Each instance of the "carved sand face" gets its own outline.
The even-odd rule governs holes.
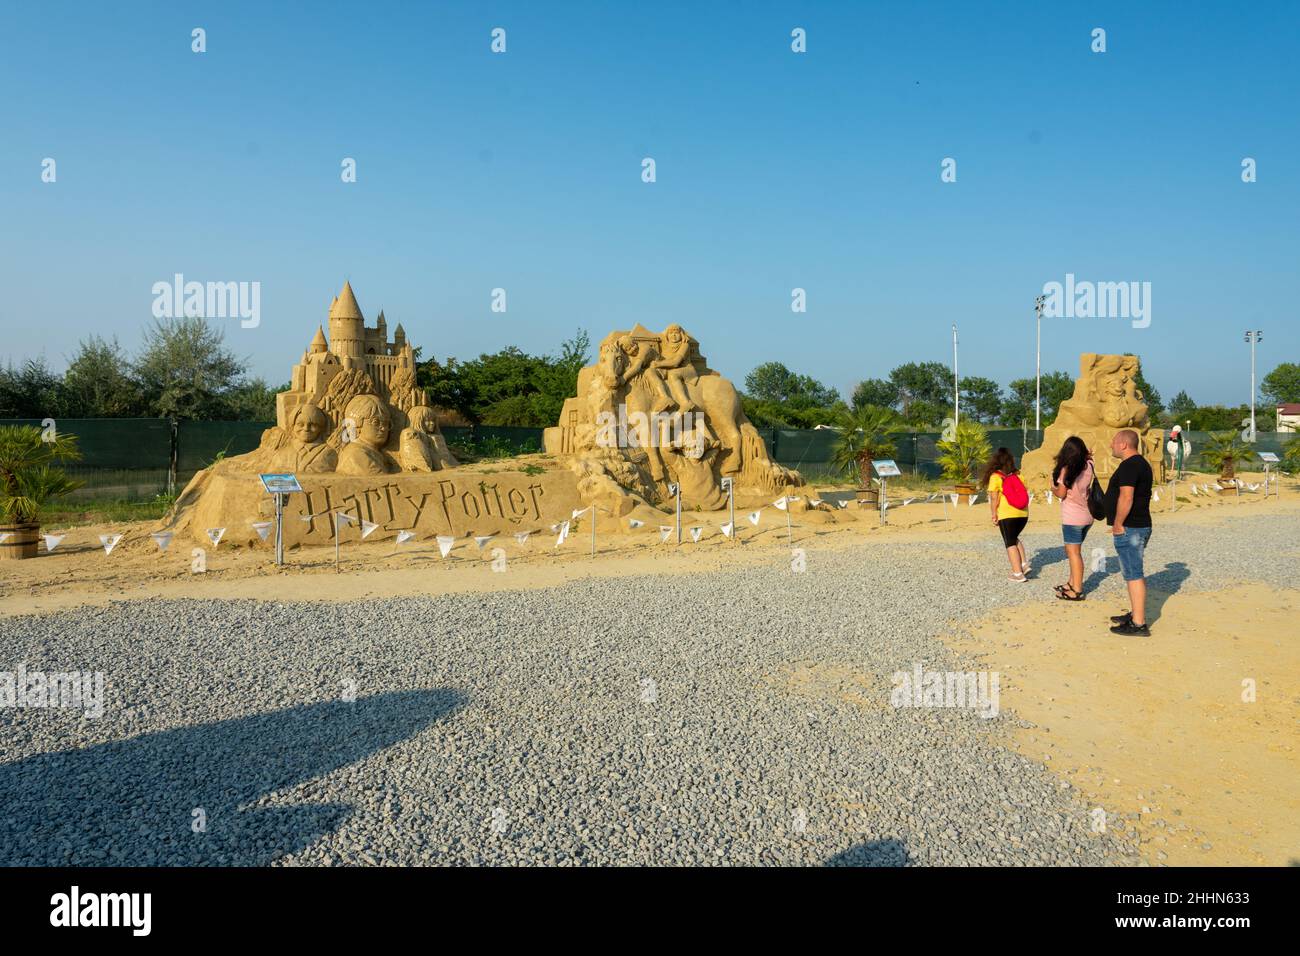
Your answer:
[[[389,433],[389,423],[385,417],[369,417],[358,421],[358,440],[374,447],[382,447],[387,441]]]
[[[300,407],[296,415],[293,426],[293,433],[296,440],[305,445],[314,444],[320,441],[328,424],[326,417],[321,409],[311,404],[307,404]]]

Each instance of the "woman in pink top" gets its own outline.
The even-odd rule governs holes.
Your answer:
[[[1070,568],[1069,583],[1055,587],[1058,597],[1064,600],[1084,600],[1083,581],[1084,567],[1081,553],[1082,545],[1093,522],[1087,503],[1094,476],[1091,455],[1082,440],[1075,435],[1065,440],[1055,460],[1052,491],[1061,499],[1061,516],[1063,537]]]

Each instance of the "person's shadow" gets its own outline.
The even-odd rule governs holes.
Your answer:
[[[247,717],[162,731],[80,749],[43,754],[0,766],[0,866],[188,865],[260,866],[302,849],[338,828],[352,812],[350,804],[302,803],[292,806],[263,805],[267,797],[355,762],[411,736],[464,705],[463,693],[442,688],[386,693],[356,700],[313,703]],[[199,819],[206,827],[195,832]]]
[[[854,846],[829,858],[824,865],[828,867],[901,867],[910,865],[910,858],[902,841],[891,838],[871,841]]]
[[[1165,602],[1180,590],[1182,585],[1191,575],[1190,570],[1185,562],[1170,562],[1160,571],[1147,577],[1148,592],[1147,607],[1149,622],[1153,622],[1159,619]]]

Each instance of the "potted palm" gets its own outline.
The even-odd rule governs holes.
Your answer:
[[[75,437],[69,435],[47,436],[36,426],[0,426],[0,555],[0,559],[22,559],[36,556],[39,536],[39,511],[46,502],[75,490],[80,484],[52,465],[56,462],[77,460],[80,456]]]
[[[976,422],[967,419],[960,422],[947,436],[936,443],[939,454],[937,461],[942,470],[942,477],[955,483],[955,491],[968,503],[977,490],[974,480],[975,471],[993,452],[984,427]]]
[[[840,433],[832,454],[832,464],[847,476],[857,479],[859,486],[857,490],[858,501],[877,502],[877,494],[871,486],[871,466],[875,459],[893,457],[896,450],[893,438],[902,428],[901,421],[892,409],[873,405],[861,405],[841,416],[837,426]]]
[[[1253,455],[1253,449],[1240,439],[1237,432],[1229,430],[1210,434],[1201,453],[1201,460],[1212,468],[1219,468],[1219,482],[1232,485],[1233,489],[1225,488],[1220,494],[1235,493],[1235,464],[1249,461]]]

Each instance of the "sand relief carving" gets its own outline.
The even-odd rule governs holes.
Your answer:
[[[428,406],[414,406],[408,410],[409,426],[400,433],[399,444],[399,455],[401,470],[409,472],[429,472],[457,466],[457,462],[449,450],[437,425],[435,410]]]
[[[669,485],[679,484],[686,506],[713,510],[724,506],[727,500],[719,485],[722,477],[734,477],[738,488],[769,495],[803,484],[799,474],[771,462],[761,437],[745,417],[734,385],[706,365],[696,342],[680,325],[671,324],[659,335],[638,326],[629,332],[613,332],[600,343],[597,363],[579,372],[577,396],[565,401],[559,426],[547,430],[545,442],[548,453],[570,455],[583,500],[595,502],[617,513],[627,513],[640,501],[662,504],[669,500]]]
[[[1143,451],[1158,477],[1160,473],[1162,430],[1151,427],[1147,406],[1137,385],[1140,366],[1137,356],[1084,353],[1080,360],[1080,371],[1072,398],[1061,403],[1055,421],[1045,430],[1042,447],[1025,455],[1022,467],[1025,477],[1040,487],[1046,486],[1054,457],[1064,440],[1072,435],[1080,437],[1092,452],[1097,475],[1106,479],[1113,471],[1118,462],[1110,456],[1109,445],[1114,432],[1130,428],[1138,433]]]

